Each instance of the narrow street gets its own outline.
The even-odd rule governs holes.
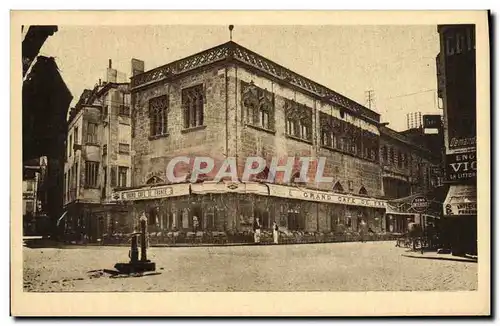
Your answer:
[[[179,292],[198,291],[453,291],[477,289],[477,264],[473,262],[453,260],[449,254],[442,258],[432,254],[409,253],[408,249],[395,247],[394,241],[386,242],[311,244],[303,245],[253,246],[202,247],[182,248],[150,248],[147,257],[156,263],[158,274],[140,277],[111,277],[106,273],[89,271],[113,268],[115,263],[128,261],[128,247],[97,247],[60,249],[54,248],[24,248],[24,291],[46,292],[51,291],[92,291],[96,292],[123,291],[175,291]]]

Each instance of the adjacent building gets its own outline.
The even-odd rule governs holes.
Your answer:
[[[79,100],[69,114],[66,147],[66,161],[64,167],[64,206],[67,213],[64,219],[65,230],[66,234],[72,234],[78,240],[99,241],[108,230],[108,225],[112,233],[114,226],[119,227],[125,217],[120,205],[110,203],[112,188],[126,187],[130,185],[131,171],[131,141],[130,100],[129,83],[117,82],[117,71],[112,68],[110,60],[106,81],[98,83],[92,90],[84,90]]]
[[[440,38],[440,51],[436,59],[437,69],[438,93],[443,104],[444,126],[444,136],[446,153],[445,162],[445,181],[449,186],[449,191],[443,206],[443,212],[445,216],[446,227],[449,244],[455,254],[471,253],[477,255],[477,201],[476,140],[476,61],[475,38],[475,25],[439,25],[437,30]]]

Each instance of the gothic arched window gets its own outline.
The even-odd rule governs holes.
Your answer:
[[[149,185],[156,184],[164,183],[164,180],[156,176],[152,176],[154,177],[149,178],[146,183],[147,184]]]
[[[169,99],[167,95],[163,95],[158,97],[152,98],[149,102],[150,131],[150,136],[159,136],[167,134],[168,118],[167,120],[168,111]]]
[[[337,181],[334,186],[333,189],[334,192],[343,193],[344,191],[344,190],[340,182],[338,181]]]

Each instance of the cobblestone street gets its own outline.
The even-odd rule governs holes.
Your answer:
[[[311,244],[305,245],[201,247],[183,248],[150,248],[147,256],[156,263],[158,274],[140,277],[121,277],[111,278],[108,274],[100,272],[88,273],[93,270],[113,269],[115,263],[128,261],[128,247],[97,247],[58,249],[54,248],[32,249],[24,247],[24,291],[206,291],[414,291],[452,291],[477,289],[477,264],[473,262],[438,259],[432,254],[415,254],[411,257],[408,249],[395,247],[393,241],[387,242]]]

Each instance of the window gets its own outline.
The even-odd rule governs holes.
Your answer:
[[[388,154],[387,147],[385,146],[383,146],[382,151],[382,157],[384,163],[385,161],[385,164],[388,160]]]
[[[126,116],[130,116],[130,107],[128,105],[122,104],[121,106],[120,104],[119,111],[119,115]]]
[[[204,94],[203,85],[198,85],[188,88],[182,90],[182,102],[184,117],[184,128],[191,128],[204,125]]]
[[[344,192],[344,190],[341,184],[339,183],[341,182],[336,182],[336,183],[333,188],[333,192],[342,193]]]
[[[307,106],[296,103],[296,102],[287,100],[285,103],[285,113],[287,122],[286,127],[286,132],[288,135],[303,139],[305,140],[312,141],[312,109],[307,107]]]
[[[101,155],[105,156],[103,155],[107,155],[107,144],[104,144],[103,147],[102,151],[103,149],[103,154]]]
[[[404,153],[403,158],[404,167],[407,168],[408,168],[408,154],[406,153]]]
[[[398,167],[401,168],[403,167],[403,154],[400,152],[398,152]]]
[[[64,192],[65,200],[67,200],[67,193],[68,189],[67,180],[67,173],[64,173]]]
[[[321,136],[322,134],[321,141],[323,146],[334,149],[341,149],[341,141],[338,136],[341,130],[340,127],[340,120],[337,119],[324,113],[320,112],[320,116]]]
[[[75,127],[74,132],[74,144],[79,144],[79,140],[78,127]]]
[[[289,209],[287,218],[288,226],[287,226],[289,230],[304,230],[305,228],[305,221],[304,217],[299,214],[298,210],[290,210]]]
[[[359,194],[362,195],[368,195],[366,188],[363,186],[362,186],[359,191]]]
[[[87,143],[93,144],[97,144],[98,143],[97,136],[97,124],[95,123],[89,122],[87,126]]]
[[[32,214],[34,211],[34,202],[32,201],[26,201],[26,214]]]
[[[69,139],[68,155],[70,157],[71,157],[73,149],[72,146],[73,148],[73,136],[74,135],[70,134]]]
[[[30,192],[33,191],[33,182],[31,180],[27,180],[26,183],[26,191]]]
[[[168,117],[168,112],[169,98],[166,94],[158,97],[154,98],[149,101],[150,127],[150,136],[158,136],[167,135]]]
[[[249,83],[242,82],[242,102],[245,109],[245,120],[247,124],[268,130],[274,131],[274,94],[268,91],[255,86],[253,82]]]
[[[78,173],[79,175],[78,168],[78,163],[75,163],[74,168],[74,176],[75,184],[75,188],[78,189]]]
[[[129,154],[130,152],[130,145],[128,144],[123,143],[119,143],[119,153],[122,154]]]
[[[126,187],[127,185],[127,178],[128,168],[126,167],[119,167],[118,172],[118,186],[121,187]]]
[[[111,187],[116,187],[117,185],[117,170],[116,166],[111,166],[110,179],[110,183]]]
[[[86,162],[85,163],[85,186],[88,188],[97,188],[98,184],[98,174],[99,162],[96,162],[88,161]]]

